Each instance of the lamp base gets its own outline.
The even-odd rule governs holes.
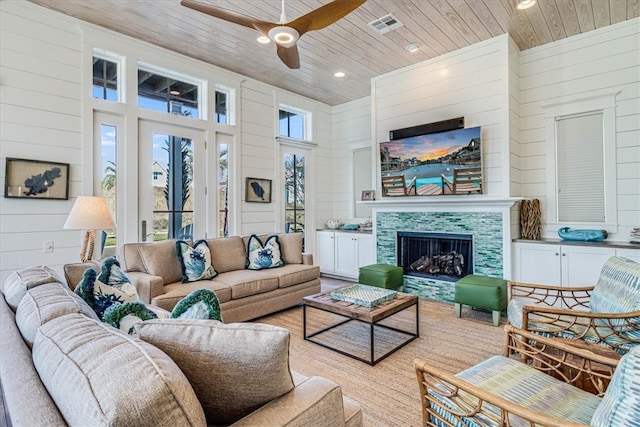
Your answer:
[[[95,245],[95,231],[92,229],[86,231],[83,244],[81,251],[80,256],[82,262],[86,262],[92,259]]]

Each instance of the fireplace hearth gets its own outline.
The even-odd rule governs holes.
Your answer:
[[[397,232],[397,261],[399,266],[403,267],[405,275],[430,278],[446,281],[454,282],[468,274],[473,274],[473,239],[471,234],[438,233],[426,232]]]

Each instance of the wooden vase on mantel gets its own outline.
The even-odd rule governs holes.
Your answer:
[[[522,200],[520,203],[520,218],[522,238],[528,240],[541,240],[541,214],[540,203],[538,199],[534,199],[530,200]]]

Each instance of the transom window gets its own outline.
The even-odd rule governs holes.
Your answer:
[[[311,140],[308,123],[311,114],[291,107],[281,105],[279,111],[279,136],[282,136],[302,140]]]
[[[118,92],[120,68],[118,59],[113,54],[94,52],[93,61],[93,79],[92,94],[93,98],[117,102],[119,101],[119,90]]]
[[[195,118],[199,118],[199,103],[200,83],[194,81],[189,83],[189,78],[185,76],[181,78],[178,76],[174,76],[168,71],[164,74],[143,66],[139,66],[138,73],[138,107]]]

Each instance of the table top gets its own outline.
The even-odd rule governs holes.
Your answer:
[[[303,303],[308,306],[320,309],[370,323],[375,323],[392,315],[401,311],[410,306],[418,303],[418,297],[414,295],[398,292],[396,298],[382,303],[374,307],[367,307],[344,301],[339,301],[331,298],[330,292],[325,292],[308,296],[303,298]]]

